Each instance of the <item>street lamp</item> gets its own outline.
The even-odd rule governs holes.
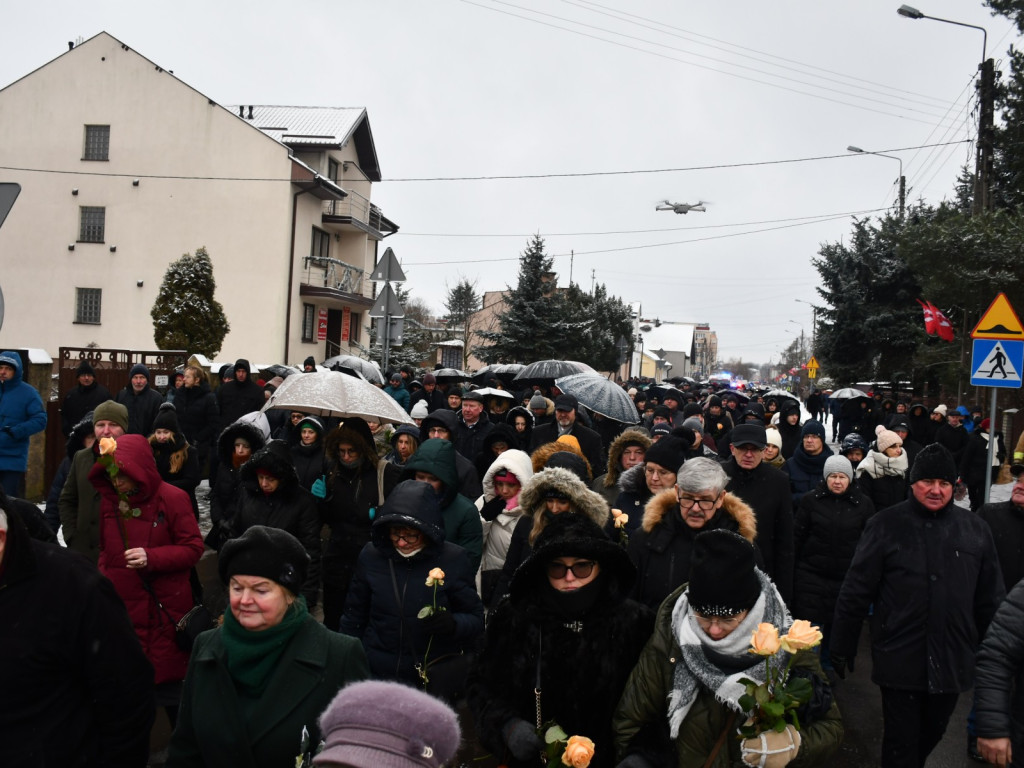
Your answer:
[[[812,327],[811,350],[813,356],[816,346],[815,342],[816,336],[816,319],[818,308],[812,303],[808,301],[795,298],[794,301],[806,304],[812,308]]]
[[[903,171],[902,159],[898,157],[877,152],[870,152],[856,146],[850,145],[847,150],[854,153],[874,155],[895,160],[899,163],[898,189],[899,191],[899,217],[903,220],[905,208],[905,178]]]
[[[980,104],[978,138],[976,150],[976,167],[973,210],[975,214],[980,214],[989,208],[989,182],[991,178],[994,149],[994,104],[995,86],[994,61],[987,58],[987,30],[980,26],[938,17],[926,15],[917,9],[907,5],[902,5],[896,10],[899,15],[913,20],[928,19],[978,30],[983,33],[983,46],[981,63],[978,68],[981,74],[979,97]]]

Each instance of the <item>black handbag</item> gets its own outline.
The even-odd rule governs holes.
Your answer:
[[[148,592],[164,615],[175,627],[175,641],[180,650],[190,654],[195,641],[199,634],[214,627],[214,623],[212,615],[204,605],[193,596],[194,606],[176,622],[160,601],[148,580],[140,572],[139,576],[142,582],[144,590]]]

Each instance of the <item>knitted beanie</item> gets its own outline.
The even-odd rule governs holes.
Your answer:
[[[884,452],[888,448],[894,446],[902,446],[902,440],[900,436],[894,432],[886,429],[882,425],[878,425],[875,430],[877,447],[880,452]]]
[[[911,484],[915,483],[920,480],[937,479],[944,480],[952,484],[956,482],[958,474],[956,464],[953,456],[948,449],[937,443],[932,443],[920,451],[915,459],[909,474],[909,480]]]
[[[113,400],[107,400],[96,407],[93,412],[93,423],[95,424],[104,420],[111,421],[117,424],[127,431],[129,422],[129,417],[127,407]]]
[[[755,570],[756,561],[753,545],[739,534],[723,529],[717,529],[699,534],[694,538],[688,593],[688,599],[692,610],[706,616],[732,616],[753,607],[761,593],[761,586]]]
[[[809,419],[803,426],[801,432],[801,438],[811,435],[817,436],[823,441],[825,440],[826,436],[824,428],[821,423],[813,419]]]
[[[780,432],[777,428],[765,429],[766,434],[767,443],[773,445],[781,451],[782,447],[782,437]]]
[[[839,473],[844,474],[852,481],[853,479],[853,468],[851,463],[845,456],[839,455],[832,455],[825,461],[823,471],[823,476],[826,480],[830,475]]]

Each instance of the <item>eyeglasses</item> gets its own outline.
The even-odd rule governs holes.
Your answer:
[[[745,611],[730,617],[714,616],[705,616],[694,611],[694,616],[699,626],[703,629],[708,629],[713,626],[717,625],[720,629],[728,630],[732,630],[736,628],[746,616],[747,612]]]
[[[683,495],[676,494],[681,508],[686,509],[690,509],[696,504],[702,511],[709,511],[713,509],[721,494],[713,499],[704,499]]]
[[[591,575],[596,564],[594,561],[579,561],[571,565],[558,561],[552,561],[547,564],[547,573],[550,579],[563,579],[570,570],[576,579],[583,579],[587,578]]]
[[[431,437],[445,437],[449,434],[449,430],[445,428],[437,426],[433,426],[428,429],[428,435]]]
[[[389,535],[392,542],[404,541],[408,544],[413,545],[418,544],[422,538],[422,532],[412,532],[397,530],[391,530]]]

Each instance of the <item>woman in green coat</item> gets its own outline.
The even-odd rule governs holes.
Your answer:
[[[297,758],[315,750],[322,739],[317,720],[340,689],[348,683],[368,678],[368,664],[360,642],[330,631],[308,614],[301,592],[310,558],[300,542],[283,530],[253,525],[240,537],[227,542],[220,552],[219,572],[228,587],[231,609],[225,613],[223,626],[198,636],[185,680],[178,721],[169,748],[167,768],[273,768],[297,765]]]
[[[793,622],[775,586],[755,565],[753,546],[734,532],[716,530],[701,534],[695,540],[690,582],[670,594],[659,608],[655,629],[627,683],[613,721],[620,768],[658,768],[675,764],[683,768],[708,765],[717,768],[758,765],[765,749],[757,739],[744,741],[737,731],[747,718],[737,700],[745,693],[740,677],[765,682],[764,657],[750,653],[751,638],[760,623],[771,623],[784,633]],[[807,650],[797,652],[791,674],[810,680],[813,694],[798,712],[801,730],[768,735],[769,743],[779,738],[796,746],[787,753],[771,755],[770,765],[797,768],[826,765],[842,741],[843,729],[837,707],[814,652]],[[787,664],[788,656],[780,651],[772,663]],[[768,743],[769,751],[783,745]]]

